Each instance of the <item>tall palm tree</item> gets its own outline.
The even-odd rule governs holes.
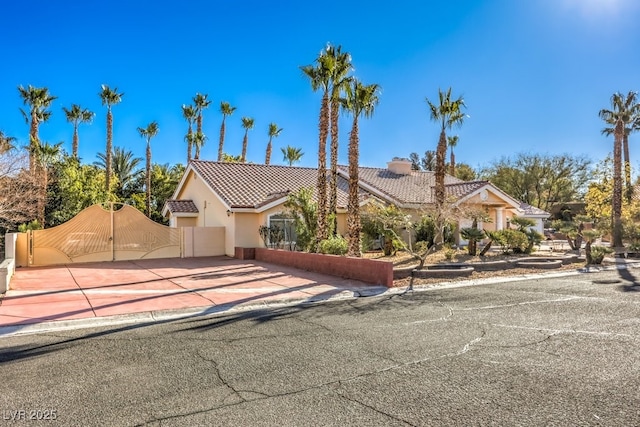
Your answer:
[[[328,203],[329,205],[328,211],[333,220],[332,230],[334,235],[337,234],[337,183],[338,177],[337,170],[339,141],[338,132],[338,121],[340,109],[340,99],[344,91],[349,84],[351,79],[348,75],[353,68],[351,61],[351,57],[349,53],[341,51],[341,46],[335,47],[328,45],[325,50],[326,61],[330,71],[330,134],[331,138],[330,151],[330,165],[331,173],[330,177]]]
[[[28,113],[21,109],[20,110],[27,123],[30,123],[29,140],[29,163],[31,171],[35,171],[37,164],[35,156],[40,142],[38,132],[40,123],[47,121],[50,117],[52,113],[48,109],[57,97],[50,95],[48,88],[44,87],[40,88],[34,87],[30,85],[25,89],[22,85],[17,88],[24,104],[29,106],[29,111]]]
[[[135,183],[141,171],[138,166],[142,162],[142,158],[134,156],[133,152],[117,146],[113,147],[112,162],[113,175],[117,178],[117,187],[115,191],[119,201],[123,201],[130,197],[137,190],[132,187]],[[105,168],[106,161],[106,157],[104,153],[97,153],[98,160],[92,163],[101,168]]]
[[[329,84],[331,75],[329,66],[330,64],[326,56],[321,52],[320,56],[315,60],[316,64],[312,65],[302,66],[301,69],[304,75],[309,78],[313,92],[320,90],[323,92],[319,117],[318,171],[317,182],[317,229],[316,242],[318,243],[328,237],[327,206],[326,146],[329,129],[330,114],[329,107]]]
[[[94,117],[94,113],[87,109],[83,109],[77,104],[72,104],[71,110],[64,107],[62,108],[66,116],[67,121],[73,124],[74,128],[72,147],[72,156],[77,159],[78,157],[78,151],[79,141],[78,130],[79,124],[86,123],[90,123]]]
[[[196,122],[196,131],[201,134],[204,135],[202,127],[203,119],[203,110],[209,107],[211,102],[208,98],[208,94],[204,94],[196,93],[193,99],[193,101],[196,111],[197,115]],[[204,145],[204,140],[203,140],[201,146]],[[199,157],[199,150],[198,152],[198,159]]]
[[[124,93],[119,93],[117,88],[112,89],[108,86],[103,84],[101,87],[102,89],[99,95],[101,99],[102,105],[107,107],[107,116],[106,120],[107,132],[105,154],[106,152],[105,185],[107,194],[109,194],[111,181],[110,181],[112,170],[112,146],[113,142],[112,138],[113,134],[113,123],[112,106],[113,106],[121,102]]]
[[[358,174],[359,168],[359,128],[358,121],[360,116],[369,117],[373,115],[375,108],[379,101],[378,93],[380,88],[378,84],[364,85],[356,79],[353,79],[351,85],[347,88],[346,95],[342,102],[345,109],[351,113],[353,117],[353,122],[349,140],[349,183],[347,211],[348,243],[348,256],[360,256],[360,230],[361,232],[359,197],[359,178]]]
[[[287,145],[287,147],[281,148],[283,155],[283,160],[287,162],[291,167],[295,163],[299,162],[304,154],[301,149]]]
[[[44,229],[45,225],[45,211],[49,174],[48,175],[49,170],[54,163],[59,160],[62,152],[62,142],[53,145],[46,142],[42,143],[39,142],[35,149],[35,158],[39,165],[37,170],[41,172],[42,176],[41,184],[42,183],[40,196],[38,198],[38,218]]]
[[[197,117],[196,108],[192,105],[186,105],[182,104],[182,110],[183,116],[188,124],[188,130],[185,139],[187,142],[187,164],[191,161],[192,157],[193,147],[193,137],[192,139],[193,131],[193,125]]]
[[[283,129],[282,128],[278,128],[277,124],[273,122],[269,124],[268,131],[269,140],[266,149],[265,164],[269,166],[272,152],[272,139],[279,136]]]
[[[241,163],[246,163],[246,155],[248,143],[248,131],[254,128],[254,119],[249,117],[241,117],[242,126],[245,130],[242,147],[241,159]]]
[[[231,106],[230,103],[222,101],[220,105],[220,112],[222,113],[223,117],[221,125],[220,132],[218,152],[218,161],[222,161],[223,154],[223,150],[225,135],[225,125],[226,117],[232,115],[236,108]]]
[[[455,159],[454,148],[457,144],[459,140],[459,135],[454,135],[456,136],[451,136],[447,137],[448,145],[450,148],[450,173],[448,173],[452,176],[455,176]]]
[[[5,153],[15,148],[14,142],[17,142],[16,138],[8,135],[4,134],[4,132],[0,130],[0,154]]]
[[[620,92],[613,94],[611,98],[612,110],[604,109],[600,110],[599,117],[605,121],[608,125],[613,125],[614,144],[613,153],[613,184],[612,207],[612,213],[613,247],[623,247],[622,236],[622,223],[621,219],[622,213],[622,175],[621,171],[622,163],[622,147],[628,124],[634,122],[634,110],[637,114],[638,107],[629,108],[625,101],[635,98],[635,94],[628,96],[626,100]],[[605,129],[602,133],[607,133]]]
[[[196,132],[191,134],[190,139],[192,144],[195,149],[194,159],[199,161],[200,157],[200,153],[201,149],[205,142],[206,138],[206,137],[203,133],[199,132]]]
[[[146,198],[146,213],[149,218],[151,215],[151,145],[150,143],[152,138],[156,136],[159,130],[158,123],[154,121],[149,123],[146,128],[137,127],[137,129],[141,137],[146,138],[146,161],[145,176]]]
[[[616,115],[620,115],[624,123],[624,132],[622,142],[623,164],[625,179],[625,195],[628,203],[632,200],[633,186],[631,180],[631,171],[628,138],[631,133],[638,130],[637,123],[640,122],[640,105],[637,100],[637,92],[629,91],[626,97],[621,93],[615,93],[612,97],[612,105],[617,114],[612,114],[611,110],[601,110],[600,117],[611,126],[602,130],[602,133],[608,136],[614,134],[616,122]]]
[[[445,173],[445,159],[447,148],[447,140],[446,131],[454,126],[461,126],[466,116],[462,111],[466,106],[462,96],[456,99],[452,99],[451,94],[451,87],[445,93],[438,89],[438,104],[433,104],[428,98],[426,101],[429,107],[431,120],[439,123],[441,130],[436,152],[435,189],[436,224],[435,243],[437,248],[441,247],[444,242],[444,219],[441,214],[445,203],[445,187],[444,183]]]

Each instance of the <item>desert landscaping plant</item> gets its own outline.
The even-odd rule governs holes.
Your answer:
[[[597,265],[602,263],[605,256],[614,252],[610,247],[601,246],[592,246],[590,251],[591,257],[591,264]]]
[[[323,254],[341,255],[345,255],[348,250],[348,244],[347,240],[343,237],[339,235],[335,235],[328,237],[330,238],[321,241],[319,245],[319,252]]]

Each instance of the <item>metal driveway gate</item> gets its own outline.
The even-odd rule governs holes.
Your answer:
[[[29,231],[28,238],[29,265],[49,265],[76,262],[90,262],[140,259],[145,258],[168,258],[181,256],[180,229],[169,227],[153,222],[138,210],[128,205],[120,205],[116,208],[113,203],[109,203],[107,210],[100,205],[94,205],[85,209],[69,221],[53,228]]]

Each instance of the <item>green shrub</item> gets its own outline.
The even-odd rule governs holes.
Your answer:
[[[366,233],[362,233],[361,238],[361,252],[365,252],[372,251],[374,247],[377,242],[377,239],[373,238],[368,234]]]
[[[499,245],[500,245],[501,249],[504,254],[515,253],[524,253],[529,245],[529,240],[526,234],[520,231],[511,229],[503,229],[492,233],[493,241]]]
[[[457,252],[457,250],[453,248],[449,245],[446,245],[444,249],[444,256],[446,260],[451,261],[453,260]]]
[[[432,217],[427,215],[422,217],[419,222],[414,224],[415,236],[416,242],[423,241],[428,243],[429,247],[434,244],[435,234],[435,223]],[[451,223],[446,223],[443,232],[444,243],[451,245],[455,243],[455,225]]]
[[[343,237],[338,235],[339,236],[333,236],[327,239],[321,241],[319,245],[319,252],[323,254],[343,255],[347,253],[348,249],[348,244],[347,240]]]
[[[28,231],[29,230],[38,230],[43,228],[37,219],[35,220],[34,220],[29,223],[20,224],[18,227],[18,231],[22,233],[24,233]]]
[[[601,264],[605,256],[614,252],[611,248],[603,246],[599,246],[597,245],[591,247],[591,263],[594,264]]]

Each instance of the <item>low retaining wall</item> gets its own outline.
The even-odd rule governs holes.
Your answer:
[[[393,287],[393,263],[385,261],[330,255],[262,248],[251,248],[254,252],[256,260],[275,264],[288,266],[304,270],[357,280],[370,284],[382,285],[389,287]],[[236,255],[244,256],[249,255],[246,248],[236,248]]]

